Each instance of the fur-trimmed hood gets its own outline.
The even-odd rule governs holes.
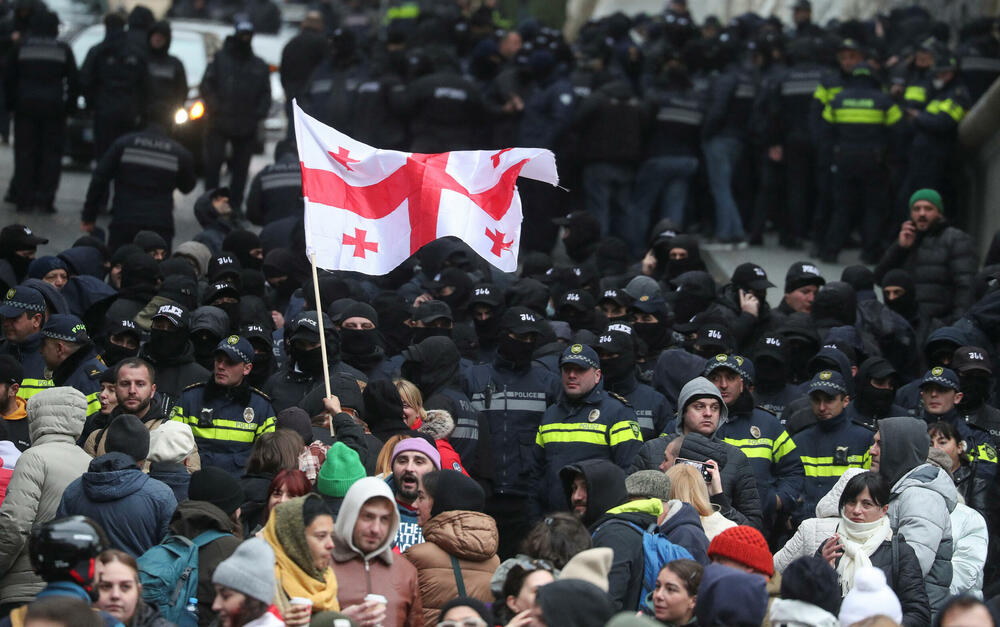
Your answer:
[[[421,425],[417,430],[430,436],[435,440],[448,439],[454,431],[456,427],[455,421],[450,412],[439,409],[427,411]]]

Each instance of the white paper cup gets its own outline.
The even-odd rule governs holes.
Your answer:
[[[387,599],[385,596],[377,594],[367,594],[364,600],[367,602],[376,602],[379,606],[380,610],[385,611],[387,604]]]
[[[306,606],[311,609],[313,603],[311,599],[303,597],[293,597],[289,599],[289,604],[293,606]]]

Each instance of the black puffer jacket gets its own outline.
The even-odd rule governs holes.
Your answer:
[[[919,627],[931,624],[930,608],[919,563],[913,550],[900,536],[894,535],[891,541],[885,541],[870,557],[873,566],[883,571],[888,586],[896,595],[902,607],[903,614],[902,627]],[[821,555],[821,548],[816,554]],[[897,555],[894,561],[894,551]]]
[[[904,249],[896,242],[890,246],[875,270],[876,280],[880,283],[885,273],[894,268],[906,269],[914,279],[920,312],[932,318],[939,318],[949,324],[962,315],[972,305],[972,281],[979,265],[970,235],[950,225],[942,218],[926,231],[917,233],[917,239],[910,248]]]
[[[749,525],[763,531],[763,522],[761,504],[754,473],[746,456],[740,449],[725,442],[711,440],[697,433],[688,433],[684,438],[679,457],[699,461],[715,460],[718,464],[721,472],[722,493],[711,497],[712,502],[720,506],[720,514],[740,525]]]

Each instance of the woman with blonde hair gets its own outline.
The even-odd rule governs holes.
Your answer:
[[[728,528],[737,526],[735,522],[726,519],[712,504],[709,498],[708,489],[700,472],[690,464],[675,464],[666,471],[671,487],[671,498],[686,502],[692,505],[699,515],[705,533],[709,540]]]
[[[423,407],[423,401],[421,392],[416,385],[405,379],[396,379],[394,383],[400,395],[402,402],[405,424],[412,429],[417,429],[422,421],[426,420],[427,414]]]

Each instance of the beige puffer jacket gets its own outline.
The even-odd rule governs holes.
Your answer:
[[[428,520],[422,529],[425,542],[411,546],[403,554],[417,569],[418,581],[423,608],[424,626],[437,625],[441,606],[459,595],[451,555],[457,558],[467,596],[489,603],[493,598],[490,589],[490,579],[500,563],[496,553],[498,545],[498,532],[494,519],[482,513],[467,511],[444,511]]]
[[[21,455],[14,469],[6,496],[0,509],[0,603],[31,602],[45,584],[32,571],[27,551],[29,533],[33,524],[52,520],[66,486],[86,471],[92,458],[75,443],[82,430],[87,413],[87,400],[80,391],[69,387],[53,387],[37,393],[27,402],[27,418],[32,446]]]

